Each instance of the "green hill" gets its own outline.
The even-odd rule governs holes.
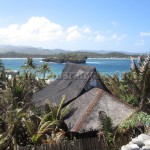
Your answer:
[[[67,62],[76,63],[86,63],[87,56],[78,54],[79,53],[69,53],[65,54],[52,55],[49,57],[42,60],[48,62],[65,63]]]

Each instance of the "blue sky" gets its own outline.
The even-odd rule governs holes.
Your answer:
[[[58,48],[69,50],[109,50],[116,51],[141,52],[150,52],[150,22],[149,18],[150,12],[150,0],[5,0],[0,2],[0,45],[10,44],[13,45],[19,45],[40,47],[53,49]]]

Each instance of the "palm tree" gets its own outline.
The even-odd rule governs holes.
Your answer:
[[[42,75],[43,73],[43,78],[44,80],[46,76],[46,72],[47,73],[51,72],[51,70],[47,62],[46,64],[45,61],[39,68],[38,73],[39,71]]]
[[[37,66],[34,62],[32,58],[28,57],[30,58],[27,58],[27,61],[26,61],[24,66],[23,67],[22,65],[20,69],[24,70],[22,71],[20,76],[18,77],[22,84],[28,88],[29,87],[27,86],[32,87],[32,89],[34,92],[43,87],[45,85],[39,80],[38,82],[37,76],[36,72],[37,73],[35,69],[37,68]]]
[[[24,66],[21,67],[22,69],[27,70],[30,72],[34,70],[35,68],[36,70],[36,65],[33,60],[34,59],[30,57],[26,59],[28,60],[26,61]]]
[[[41,66],[39,66],[39,69],[37,71],[42,74],[43,74],[43,78],[41,80],[39,77],[39,83],[43,84],[42,85],[42,87],[45,86],[46,82],[45,83],[46,78],[48,79],[55,78],[56,76],[51,70],[50,65],[49,67],[48,63],[43,62],[45,63],[41,64]],[[46,75],[46,73],[50,73],[47,75],[47,78]],[[40,75],[39,74],[39,76],[40,76]]]

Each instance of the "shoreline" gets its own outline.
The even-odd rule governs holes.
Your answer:
[[[26,57],[20,58],[22,57],[18,58],[14,58],[8,57],[10,58],[6,57],[8,58],[0,58],[1,59],[27,59]],[[42,59],[44,58],[40,58],[35,57],[35,58],[32,59]]]
[[[117,59],[115,60],[120,59],[125,59],[129,60],[131,58],[119,58],[115,57],[111,58],[113,57],[103,58],[100,57],[96,58],[86,58],[89,59],[112,59],[110,60]]]
[[[122,57],[124,58],[113,57],[101,58],[103,57],[93,58],[89,58],[91,57],[87,58],[87,60],[90,59],[112,59],[110,60],[117,59],[115,60],[120,59],[125,59],[130,60],[130,58],[126,58]],[[18,57],[14,58],[10,57],[5,57],[7,58],[0,58],[1,59],[28,59],[25,57]],[[42,57],[36,58],[38,57],[33,57],[33,59],[44,59]],[[137,59],[139,58],[135,58],[133,59]]]
[[[114,57],[110,57],[104,58],[100,57],[96,58],[89,58],[91,57],[87,58],[88,59],[109,59],[114,60],[112,59],[116,60],[120,60],[121,59],[126,60],[130,60],[130,58],[126,58],[122,57],[123,58]],[[135,58],[133,59],[137,59],[139,58]]]

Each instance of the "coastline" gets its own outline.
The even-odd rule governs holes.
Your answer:
[[[117,71],[121,73],[129,70],[129,66],[131,62],[130,63],[130,59],[120,58],[119,59],[117,58],[109,59],[111,58],[88,58],[85,65],[93,66],[96,67],[97,71],[106,74],[113,74]],[[26,58],[3,58],[2,61],[5,66],[5,68],[9,68],[13,70],[17,70],[23,65],[26,60]],[[47,64],[49,64],[52,70],[56,75],[60,75],[62,71],[63,70],[66,63],[58,63],[50,62]],[[40,57],[34,59],[37,66],[40,66],[43,61]]]
[[[91,57],[87,58],[88,59],[105,59],[118,60],[130,60],[130,58],[126,58],[122,57],[123,58],[113,57],[109,57],[101,58],[103,57],[95,58],[89,58]],[[139,58],[135,58],[133,59],[137,59]]]
[[[112,59],[116,60],[119,59],[119,60],[123,59],[124,60],[130,60],[130,58],[120,58],[114,57],[110,57],[104,58],[100,57],[98,58],[86,58],[89,59],[109,59],[114,60]]]
[[[123,58],[125,57],[120,58],[116,57],[112,57],[102,58],[103,57],[91,58],[90,57],[86,59],[109,59],[114,60],[112,59],[116,60],[119,59],[119,60],[121,59],[126,60],[124,59],[130,60],[130,58]],[[1,59],[28,59],[25,57],[21,58],[23,57],[19,57],[13,58],[15,57],[11,58],[13,57],[8,57],[4,58],[0,58]],[[42,57],[36,58],[38,57],[33,57],[33,59],[44,59]],[[133,59],[137,59],[139,58],[135,58]],[[55,62],[51,62],[49,63],[53,63]]]
[[[11,57],[7,58],[9,57],[5,58],[0,58],[1,59],[15,59],[13,60],[18,59],[28,59],[25,57],[21,58],[23,57],[17,58],[13,58]],[[35,57],[35,58],[33,56],[33,59],[43,59],[44,58],[39,58]]]

